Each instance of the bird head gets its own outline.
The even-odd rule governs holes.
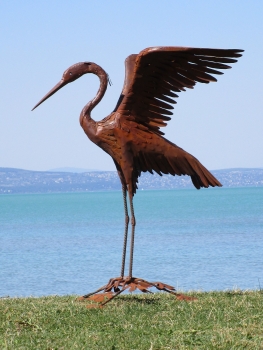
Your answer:
[[[69,67],[63,74],[61,79],[33,108],[32,111],[37,107],[43,102],[55,93],[64,86],[74,81],[80,77],[84,74],[89,73],[96,73],[96,70],[98,66],[94,63],[90,62],[80,62]]]

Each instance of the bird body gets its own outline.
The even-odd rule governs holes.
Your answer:
[[[172,114],[172,110],[179,93],[195,86],[197,82],[208,83],[217,81],[214,75],[224,74],[220,71],[232,67],[227,64],[235,63],[243,50],[176,47],[154,47],[144,49],[138,54],[132,54],[125,59],[125,78],[123,88],[116,106],[111,114],[102,120],[97,122],[92,119],[91,112],[104,96],[109,81],[107,73],[97,64],[90,62],[80,62],[68,68],[64,73],[59,83],[41,99],[35,108],[65,85],[88,73],[92,73],[98,76],[100,80],[100,87],[95,97],[85,105],[80,114],[80,124],[89,139],[111,156],[115,164],[122,185],[125,216],[125,227],[121,274],[121,277],[111,280],[104,289],[107,293],[113,288],[117,289],[122,285],[122,291],[133,283],[142,291],[146,282],[142,280],[136,282],[132,274],[135,221],[133,205],[133,197],[136,192],[138,179],[142,172],[177,175],[190,175],[195,188],[221,186],[220,182],[193,156],[163,137],[164,133],[159,128],[166,126]],[[129,275],[125,280],[124,272],[129,218],[126,199],[127,192],[129,196],[132,229],[131,238],[131,244]],[[158,283],[153,285],[158,289],[168,290],[170,286],[162,287]]]
[[[128,121],[116,112],[101,121],[96,123],[94,127],[91,127],[87,119],[83,118],[82,128],[92,142],[96,144],[112,157],[118,171],[122,184],[127,187],[130,195],[134,195],[137,188],[136,184],[141,172],[148,172],[153,173],[153,170],[160,175],[165,174],[178,175],[187,174],[191,176],[194,184],[197,188],[212,186],[221,186],[220,182],[214,178],[212,174],[194,157],[170,141],[141,125],[133,121]]]

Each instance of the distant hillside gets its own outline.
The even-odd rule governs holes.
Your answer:
[[[121,190],[120,182],[116,171],[91,171],[83,173],[44,171],[33,171],[11,168],[0,168],[0,194],[31,193],[73,192]],[[243,168],[239,169],[228,169],[211,171],[216,178],[222,183],[224,187],[252,187],[263,186],[263,169],[259,168]],[[148,173],[143,173],[139,180],[139,189],[147,190],[152,189],[160,189],[193,188],[191,180],[189,176],[175,176],[167,175],[160,177],[158,174],[152,175]]]
[[[101,170],[95,169],[90,169],[78,168],[65,167],[61,168],[58,168],[46,170],[49,172],[64,172],[79,173],[90,172],[99,171]]]

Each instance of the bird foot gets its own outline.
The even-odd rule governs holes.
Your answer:
[[[174,295],[179,300],[192,301],[197,300],[196,298],[187,296],[183,294],[176,293],[175,289],[174,287],[161,282],[149,282],[143,279],[134,277],[128,277],[121,277],[111,278],[108,283],[94,292],[90,293],[78,298],[77,300],[82,301],[86,300],[91,301],[98,303],[99,304],[91,304],[87,305],[87,308],[101,308],[110,301],[117,296],[126,290],[132,292],[137,289],[144,293],[154,293],[147,289],[154,287],[159,290],[167,292]]]

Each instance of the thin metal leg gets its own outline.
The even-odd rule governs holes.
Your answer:
[[[130,258],[129,273],[129,277],[132,277],[133,259],[134,245],[134,241],[135,227],[136,223],[134,214],[133,201],[133,196],[131,195],[129,195],[130,202],[131,218],[131,222],[132,228],[131,237],[130,254]]]
[[[125,266],[126,252],[127,243],[128,229],[129,219],[127,205],[127,193],[126,186],[123,185],[122,187],[123,195],[124,208],[125,216],[125,225],[124,240],[123,247],[122,262],[121,273],[121,277],[125,276],[124,275]]]

